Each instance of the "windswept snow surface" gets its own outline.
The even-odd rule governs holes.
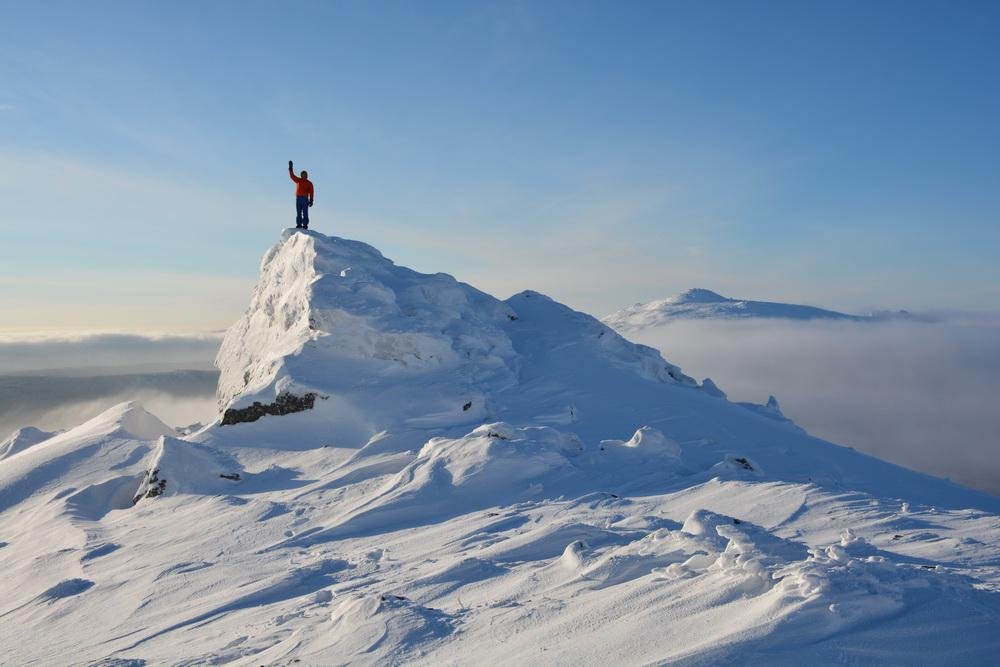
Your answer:
[[[12,456],[52,437],[55,433],[43,431],[34,427],[29,426],[18,429],[7,438],[0,443],[0,460]]]
[[[424,275],[395,265],[365,243],[289,230],[266,256],[248,312],[228,333],[219,355],[221,411],[271,404],[283,396],[316,396],[311,408],[232,424],[217,422],[183,439],[136,404],[128,403],[0,461],[0,654],[6,664],[200,665],[205,664],[747,664],[993,664],[1000,645],[1000,500],[812,438],[769,406],[730,403],[714,384],[698,385],[652,349],[630,343],[596,320],[531,291],[500,301],[444,274]]]
[[[805,305],[736,299],[726,297],[706,289],[694,288],[668,298],[628,306],[606,317],[602,321],[617,330],[626,332],[663,324],[677,319],[688,319],[779,318],[797,320],[810,320],[814,319],[860,321],[876,319],[913,318],[903,310],[895,313],[886,311],[866,316],[852,315]]]

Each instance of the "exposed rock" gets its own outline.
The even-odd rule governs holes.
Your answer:
[[[160,439],[150,457],[139,485],[132,496],[134,505],[145,499],[186,494],[209,495],[230,494],[234,482],[242,482],[247,475],[238,462],[230,455],[206,445],[164,436]]]
[[[144,498],[152,498],[162,495],[166,488],[166,479],[159,478],[159,468],[154,468],[145,472],[137,494],[133,498],[133,504],[137,503]]]
[[[231,408],[226,410],[221,421],[222,426],[256,421],[266,415],[272,415],[279,416],[308,410],[313,408],[317,394],[313,392],[309,392],[300,397],[286,393],[279,395],[272,404],[263,404],[255,401],[251,406],[244,408]]]

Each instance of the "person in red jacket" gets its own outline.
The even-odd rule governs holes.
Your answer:
[[[289,161],[288,165],[289,175],[292,180],[296,185],[296,228],[308,229],[309,221],[308,209],[313,205],[314,199],[314,188],[312,183],[308,178],[308,174],[306,170],[301,171],[300,176],[295,176],[293,169],[293,162]]]

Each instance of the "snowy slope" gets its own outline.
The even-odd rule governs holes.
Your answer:
[[[10,664],[458,664],[828,663],[989,664],[1000,646],[1000,500],[809,437],[772,406],[733,404],[711,383],[698,384],[650,348],[632,344],[595,319],[531,291],[500,301],[444,274],[420,274],[396,265],[365,243],[288,230],[266,256],[248,312],[228,333],[218,357],[220,418],[184,439],[133,403],[0,461],[0,626],[0,650]]]
[[[52,437],[55,433],[43,431],[35,427],[27,426],[15,431],[7,438],[0,443],[0,460],[21,452]]]
[[[676,319],[753,318],[779,318],[799,320],[822,319],[850,320],[883,319],[904,316],[900,314],[884,312],[876,316],[856,316],[810,306],[775,302],[732,299],[709,290],[695,288],[665,299],[631,305],[606,317],[601,320],[618,331],[631,331],[659,325]]]

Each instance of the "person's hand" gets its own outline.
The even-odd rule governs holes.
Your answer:
[[[291,171],[293,168],[293,162],[290,160],[289,159],[288,166]]]
[[[312,207],[313,206],[313,202],[311,201],[309,201],[308,204],[309,207]]]

